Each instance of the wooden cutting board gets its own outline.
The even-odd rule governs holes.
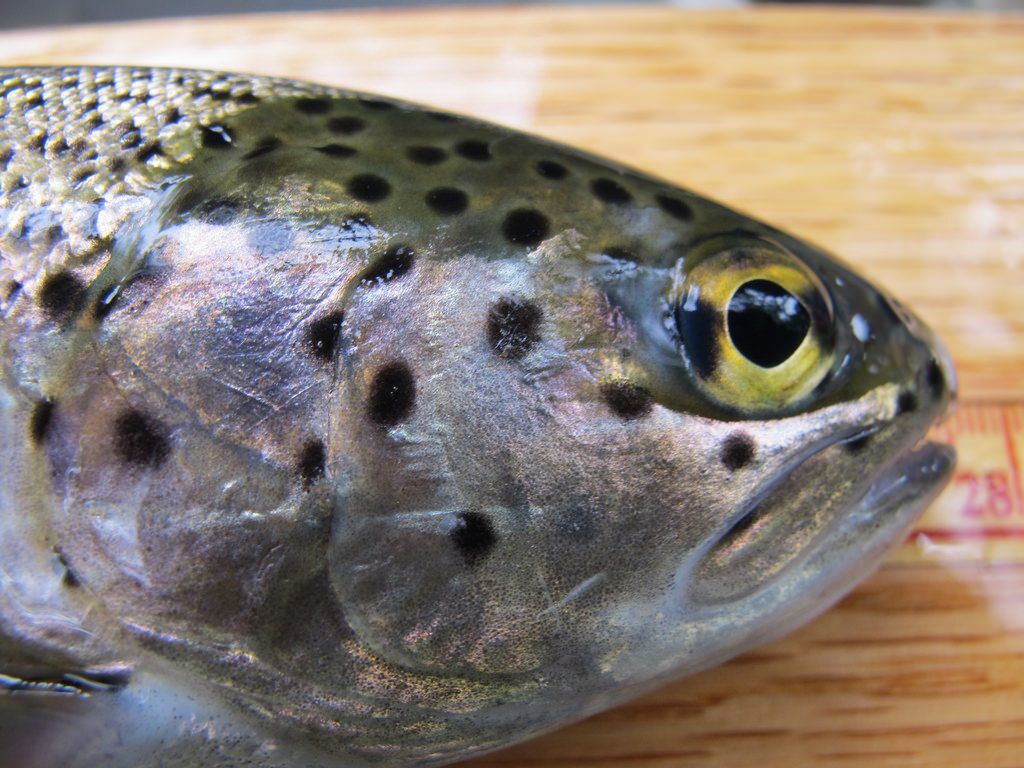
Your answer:
[[[901,296],[938,330],[951,348],[961,376],[961,409],[938,433],[957,444],[962,460],[954,482],[892,559],[838,607],[788,638],[573,727],[478,761],[472,765],[619,767],[735,766],[1024,766],[1024,499],[1020,469],[1024,449],[1024,17],[859,9],[767,8],[705,13],[635,5],[612,7],[454,9],[239,17],[0,33],[0,63],[130,63],[248,70],[377,91],[495,120],[606,154],[728,202],[825,245]]]

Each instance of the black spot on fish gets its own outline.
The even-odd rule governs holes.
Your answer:
[[[113,174],[119,174],[124,170],[127,164],[123,157],[112,157],[107,165]]]
[[[29,435],[36,446],[41,445],[45,439],[51,424],[55,408],[55,404],[54,400],[48,397],[44,397],[35,403],[31,412],[28,424]]]
[[[720,457],[723,464],[729,471],[735,471],[747,465],[754,458],[755,447],[752,439],[746,433],[737,432],[728,436],[722,445]]]
[[[330,119],[327,123],[328,130],[335,134],[344,135],[351,135],[364,130],[366,126],[365,121],[357,117],[351,116],[341,116]]]
[[[947,384],[945,376],[941,366],[937,360],[933,358],[929,362],[926,368],[925,375],[926,382],[932,394],[935,398],[939,398],[944,394]]]
[[[411,369],[404,361],[395,361],[385,365],[377,372],[370,386],[368,402],[368,415],[372,422],[383,428],[393,427],[408,417],[414,410],[416,391],[415,382]]]
[[[396,105],[390,102],[374,99],[363,98],[359,100],[365,108],[377,111],[385,111],[395,109]]]
[[[300,112],[307,115],[320,115],[325,114],[330,111],[330,103],[327,99],[312,97],[304,97],[296,100],[295,105],[296,109]]]
[[[308,488],[325,473],[326,451],[323,441],[316,439],[310,439],[304,445],[299,455],[297,466],[299,474],[303,480],[304,487]]]
[[[677,327],[685,354],[700,376],[706,379],[712,375],[717,364],[718,353],[715,341],[717,315],[710,305],[700,299],[692,304],[684,300],[677,307],[675,315]]]
[[[114,448],[116,456],[125,464],[140,467],[158,468],[165,461],[170,452],[170,443],[163,426],[157,421],[138,410],[131,409],[119,414],[114,425]]]
[[[48,137],[46,131],[42,131],[31,138],[28,143],[29,148],[42,154]]]
[[[282,141],[277,137],[271,135],[260,140],[254,148],[243,156],[243,159],[249,160],[258,158],[266,155],[278,149],[282,146]]]
[[[561,164],[550,160],[541,160],[536,163],[535,168],[540,175],[551,180],[560,180],[565,178],[569,172],[567,168]]]
[[[162,122],[166,125],[178,122],[182,116],[178,108],[176,107],[171,107],[165,111],[162,117]]]
[[[488,314],[487,331],[488,339],[493,350],[500,357],[510,359],[520,359],[540,340],[540,325],[542,318],[542,311],[535,303],[511,297],[505,297],[498,300],[490,309]]]
[[[233,136],[227,128],[221,125],[201,126],[201,142],[204,147],[212,149],[229,149],[233,144]]]
[[[239,103],[245,105],[254,105],[260,103],[260,98],[251,92],[241,92],[234,99]]]
[[[338,158],[347,158],[353,156],[357,153],[356,149],[352,147],[335,143],[317,147],[317,151],[328,156]]]
[[[916,411],[918,404],[918,398],[913,392],[907,391],[903,391],[898,396],[896,404],[896,415],[908,414]]]
[[[10,281],[7,285],[5,290],[4,297],[4,302],[10,302],[19,294],[23,287],[22,283],[18,281]],[[2,258],[2,254],[0,254],[0,258]]]
[[[62,271],[49,276],[42,282],[37,298],[37,303],[52,320],[62,322],[68,320],[82,308],[85,296],[86,287],[82,280],[70,272]]]
[[[502,229],[505,237],[511,244],[534,247],[544,240],[549,233],[550,225],[546,216],[535,209],[517,209],[510,212],[504,220]]]
[[[383,282],[394,280],[404,275],[412,268],[415,258],[415,251],[410,247],[403,244],[391,246],[384,255],[368,267],[362,276],[362,280],[370,283]]]
[[[315,356],[327,361],[332,361],[336,352],[340,336],[341,327],[344,317],[343,311],[336,311],[311,322],[306,335],[307,347]]]
[[[447,152],[441,148],[430,146],[414,146],[408,148],[406,152],[408,158],[413,162],[424,165],[435,165],[440,163],[447,159]]]
[[[455,152],[463,158],[478,162],[483,162],[492,159],[490,147],[488,143],[478,140],[467,140],[457,143],[454,147]]]
[[[486,515],[476,512],[461,512],[456,515],[457,521],[448,534],[462,556],[467,566],[474,567],[484,560],[496,544],[498,539],[490,520]]]
[[[634,419],[645,416],[652,411],[652,398],[649,390],[626,379],[616,379],[601,384],[601,394],[606,404],[614,414],[624,419]]]
[[[350,195],[357,200],[370,203],[381,201],[388,197],[391,191],[390,184],[384,179],[379,176],[371,174],[360,174],[351,178],[346,186]]]
[[[67,153],[70,148],[64,136],[59,136],[49,145],[48,149],[54,154],[59,156]]]
[[[442,215],[456,215],[465,211],[468,205],[468,196],[461,190],[449,187],[442,187],[428,191],[425,197],[426,204],[435,212]]]
[[[154,157],[159,156],[164,154],[162,146],[160,142],[155,140],[147,143],[140,148],[136,155],[136,159],[140,162],[145,163]]]
[[[693,217],[693,212],[689,205],[680,199],[662,195],[657,195],[656,200],[660,208],[666,213],[676,219],[682,221],[691,221]]]
[[[591,182],[590,188],[594,195],[601,201],[606,203],[620,205],[629,203],[633,199],[631,193],[616,181],[606,178],[598,178]]]

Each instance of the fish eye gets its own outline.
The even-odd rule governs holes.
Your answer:
[[[701,242],[676,265],[669,303],[681,352],[700,391],[725,408],[748,415],[763,414],[797,405],[821,382],[834,360],[833,310],[829,294],[813,272],[783,246],[760,237],[728,235]]]
[[[742,284],[730,299],[727,310],[727,331],[733,346],[747,359],[764,368],[773,368],[783,363],[795,353],[806,336],[810,326],[810,315],[798,298],[781,286],[769,280],[755,279]]]

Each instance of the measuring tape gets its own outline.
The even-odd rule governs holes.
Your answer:
[[[1020,461],[1024,456],[1024,403],[1008,404],[960,405],[954,417],[932,431],[932,439],[951,444],[957,449],[957,466],[950,484],[928,509],[893,559],[899,561],[945,559],[979,561],[1024,561],[1024,501]]]

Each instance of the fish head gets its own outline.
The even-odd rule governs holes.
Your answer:
[[[374,490],[334,529],[331,580],[347,618],[375,652],[409,669],[505,679],[542,676],[552,697],[616,690],[619,697],[662,678],[706,667],[797,626],[836,601],[871,571],[948,479],[954,456],[948,447],[921,441],[931,425],[947,411],[956,389],[948,354],[919,320],[835,259],[811,246],[766,227],[701,237],[666,265],[643,266],[619,254],[593,253],[574,231],[558,232],[528,256],[529,268],[497,261],[483,271],[454,262],[427,280],[461,287],[407,294],[409,321],[389,299],[391,334],[420,333],[422,346],[436,351],[433,363],[417,362],[417,416],[391,434],[391,460],[376,452],[362,466],[383,466],[388,474],[414,455],[444,478],[440,495],[403,483],[403,501],[383,501]],[[436,460],[425,448],[443,444]],[[363,337],[363,353],[376,343]],[[345,322],[363,324],[358,312]]]
[[[342,619],[334,631],[277,653],[298,666],[360,649],[377,663],[415,677],[486,681],[486,700],[563,700],[569,718],[581,700],[596,709],[667,677],[703,669],[801,624],[836,601],[871,570],[949,478],[953,451],[921,440],[955,397],[954,374],[947,353],[921,321],[834,257],[794,237],[694,196],[695,216],[684,241],[656,223],[679,197],[658,196],[665,186],[633,175],[629,182],[657,204],[638,205],[622,225],[583,210],[577,217],[539,214],[553,204],[530,185],[510,204],[468,184],[474,215],[443,224],[406,215],[411,193],[398,186],[368,214],[351,202],[353,179],[343,179],[315,153],[279,148],[259,165],[218,165],[174,191],[157,240],[173,262],[170,271],[203,284],[214,316],[241,294],[248,303],[201,355],[202,373],[230,380],[235,352],[259,344],[284,389],[263,394],[273,402],[316,400],[324,442],[313,443],[310,496],[331,511],[325,546],[327,596]],[[300,445],[312,426],[282,409],[267,442]],[[135,338],[142,369],[167,369],[168,343]],[[162,328],[191,305],[168,290]],[[619,225],[647,258],[611,247]],[[376,179],[400,177],[383,164]],[[282,335],[280,314],[295,319]],[[319,549],[302,562],[319,565]]]

